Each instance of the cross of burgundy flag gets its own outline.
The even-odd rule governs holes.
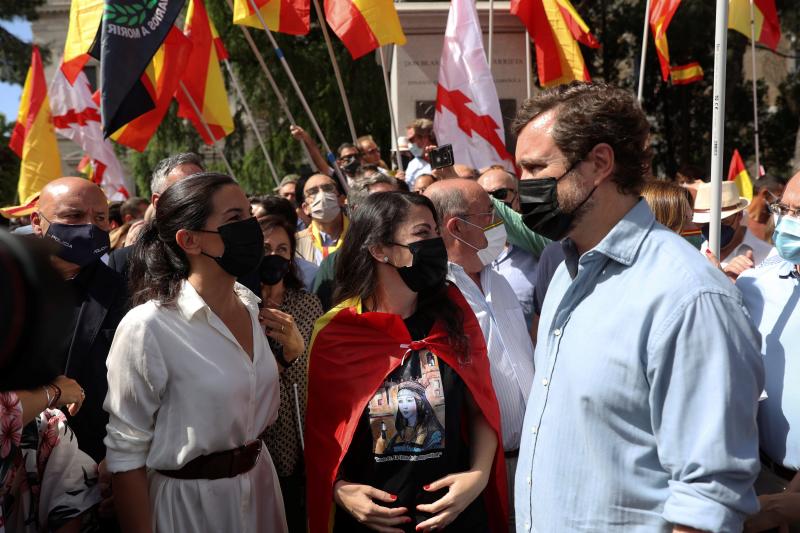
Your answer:
[[[503,165],[511,172],[514,168],[513,158],[506,149],[504,141],[504,132],[498,97],[493,78],[484,51],[481,28],[478,19],[476,7],[473,0],[452,0],[448,18],[440,64],[434,127],[439,145],[452,144],[456,163],[467,164],[478,169],[495,164]]]
[[[60,136],[70,139],[80,146],[89,158],[93,161],[95,169],[93,180],[101,186],[110,200],[125,200],[129,195],[129,191],[133,191],[132,185],[126,178],[110,141],[104,138],[101,122],[101,116],[99,106],[93,99],[89,82],[82,70],[77,73],[74,85],[70,84],[62,69],[56,69],[50,88],[51,104],[54,124],[56,131]]]

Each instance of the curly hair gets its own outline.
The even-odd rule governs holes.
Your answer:
[[[545,90],[523,103],[512,124],[512,131],[518,136],[526,125],[542,114],[552,110],[557,112],[551,134],[556,145],[572,165],[583,158],[598,144],[605,143],[613,148],[615,159],[615,170],[613,179],[620,194],[639,195],[647,179],[651,173],[652,149],[649,144],[650,127],[644,112],[632,93],[617,87],[601,82],[574,82]]]

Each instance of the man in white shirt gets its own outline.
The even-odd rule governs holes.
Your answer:
[[[494,208],[489,196],[476,181],[458,178],[439,181],[427,188],[424,194],[432,200],[441,220],[441,234],[447,248],[449,263],[448,279],[460,289],[476,316],[483,332],[490,361],[492,381],[500,408],[504,447],[510,488],[513,483],[526,404],[533,378],[533,348],[519,301],[507,280],[490,266],[505,245],[505,234],[501,231],[499,235],[495,230],[503,227],[494,223]]]
[[[733,279],[737,278],[739,274],[761,263],[771,252],[772,246],[751,233],[744,221],[744,211],[749,205],[747,198],[740,197],[736,183],[731,181],[722,182],[722,224],[720,240],[720,266],[727,275]],[[704,236],[708,239],[711,202],[711,183],[703,183],[698,187],[695,201],[693,221],[700,226]],[[701,252],[707,255],[708,245],[707,239],[701,246]]]
[[[409,145],[409,150],[415,158],[409,162],[405,172],[405,179],[411,190],[414,190],[414,182],[419,175],[431,172],[431,167],[426,154],[426,148],[436,145],[435,135],[433,131],[433,123],[431,120],[422,118],[409,123],[407,127],[407,138]]]

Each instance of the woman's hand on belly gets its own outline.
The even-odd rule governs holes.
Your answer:
[[[373,530],[385,533],[403,533],[403,530],[391,526],[410,523],[412,519],[406,515],[407,511],[406,507],[390,508],[377,504],[376,501],[390,503],[396,501],[397,497],[374,487],[340,480],[334,485],[334,499],[337,504],[348,512],[358,521]]]

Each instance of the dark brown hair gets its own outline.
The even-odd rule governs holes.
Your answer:
[[[288,289],[301,290],[304,286],[298,275],[295,257],[296,247],[296,237],[295,239],[296,226],[291,225],[282,215],[268,215],[259,219],[259,223],[266,238],[268,232],[276,228],[282,228],[287,234],[290,247],[289,269],[283,279],[284,287]]]
[[[605,143],[613,148],[615,159],[615,169],[613,180],[621,194],[638,195],[651,172],[652,149],[649,145],[650,128],[645,115],[632,93],[602,82],[574,82],[545,90],[523,103],[512,124],[513,133],[518,136],[524,127],[538,116],[555,109],[556,115],[551,137],[572,165],[581,160],[598,144]]]

